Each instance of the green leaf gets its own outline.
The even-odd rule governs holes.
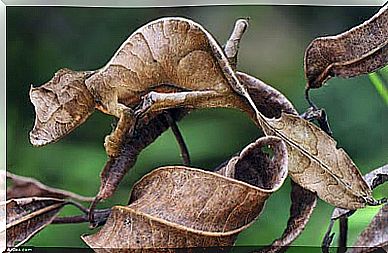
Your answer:
[[[379,71],[369,74],[369,78],[372,83],[378,92],[385,102],[386,105],[388,105],[388,90],[386,86],[386,80],[383,76],[383,74],[388,76],[388,67],[385,67]]]

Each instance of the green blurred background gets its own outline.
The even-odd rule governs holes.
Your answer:
[[[209,7],[151,8],[81,8],[59,7],[7,7],[7,169],[16,174],[33,177],[51,186],[65,189],[89,196],[96,194],[99,188],[99,174],[107,159],[103,146],[104,136],[110,132],[113,118],[97,112],[84,124],[64,139],[47,147],[35,148],[28,142],[28,133],[34,124],[34,111],[28,96],[30,84],[39,85],[49,80],[57,69],[65,67],[75,70],[92,70],[102,67],[126,38],[138,27],[161,16],[184,16],[199,22],[222,44],[226,41],[236,19],[242,17],[250,17],[250,26],[241,44],[238,69],[260,78],[285,94],[301,113],[308,107],[303,97],[305,82],[303,68],[304,49],[315,37],[336,34],[364,21],[379,9],[374,7],[253,6],[214,6]],[[327,111],[334,134],[339,146],[344,147],[363,173],[387,163],[387,108],[366,75],[351,79],[331,79],[326,87],[312,92],[313,99]],[[262,134],[245,115],[234,110],[214,109],[193,112],[179,123],[190,151],[194,167],[213,168]],[[156,167],[181,163],[177,145],[170,130],[142,152],[135,167],[130,170],[114,197],[101,204],[101,208],[126,203],[131,186],[143,175]],[[259,220],[239,236],[237,245],[266,245],[282,234],[288,218],[290,185],[288,180],[281,190],[271,196]],[[86,247],[79,236],[84,233],[90,233],[87,224],[74,225],[52,225],[45,229],[31,240],[27,245],[44,246]],[[320,201],[303,235],[293,245],[320,246],[333,207]],[[349,242],[353,243],[358,234],[370,221],[379,207],[369,207],[350,217],[349,232]],[[380,187],[374,193],[377,198],[388,195],[387,187]],[[72,206],[64,210],[63,215],[73,215],[80,214]]]

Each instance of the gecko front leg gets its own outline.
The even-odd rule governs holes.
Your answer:
[[[104,145],[107,155],[111,157],[115,157],[119,154],[122,144],[123,139],[125,134],[129,133],[133,133],[136,123],[136,119],[134,113],[132,109],[122,104],[118,103],[116,104],[111,104],[107,111],[107,113],[115,116],[119,118],[119,120],[116,127],[111,134],[105,137]]]
[[[242,105],[241,100],[238,95],[233,92],[223,92],[208,90],[206,91],[194,91],[184,92],[168,93],[150,92],[143,97],[142,101],[139,106],[135,111],[135,118],[140,118],[151,112],[158,112],[169,109],[174,108],[201,109],[202,108],[217,108],[221,107],[226,108],[230,107],[235,108],[241,108]]]

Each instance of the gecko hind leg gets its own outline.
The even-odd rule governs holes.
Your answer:
[[[123,137],[127,134],[131,135],[134,131],[136,124],[137,120],[132,109],[119,103],[115,109],[115,113],[119,118],[116,127],[111,134],[105,137],[104,145],[106,152],[110,157],[114,157],[118,155],[121,149]]]

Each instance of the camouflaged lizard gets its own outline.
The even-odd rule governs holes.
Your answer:
[[[116,116],[119,120],[115,129],[110,135],[106,136],[104,145],[108,155],[112,157],[117,156],[124,133],[128,131],[133,131],[137,119],[151,113],[159,112],[172,108],[183,108],[192,109],[199,108],[232,107],[251,112],[257,110],[245,87],[241,85],[234,72],[236,54],[239,41],[247,26],[247,21],[243,19],[237,20],[235,29],[225,48],[225,53],[212,36],[200,25],[188,19],[172,17],[159,19],[149,23],[138,29],[125,41],[107,64],[103,67],[95,71],[73,71],[69,69],[60,69],[49,82],[37,88],[31,87],[30,98],[35,107],[36,115],[34,128],[30,133],[30,140],[33,145],[40,146],[59,140],[85,121],[92,113],[96,109],[110,115]]]

